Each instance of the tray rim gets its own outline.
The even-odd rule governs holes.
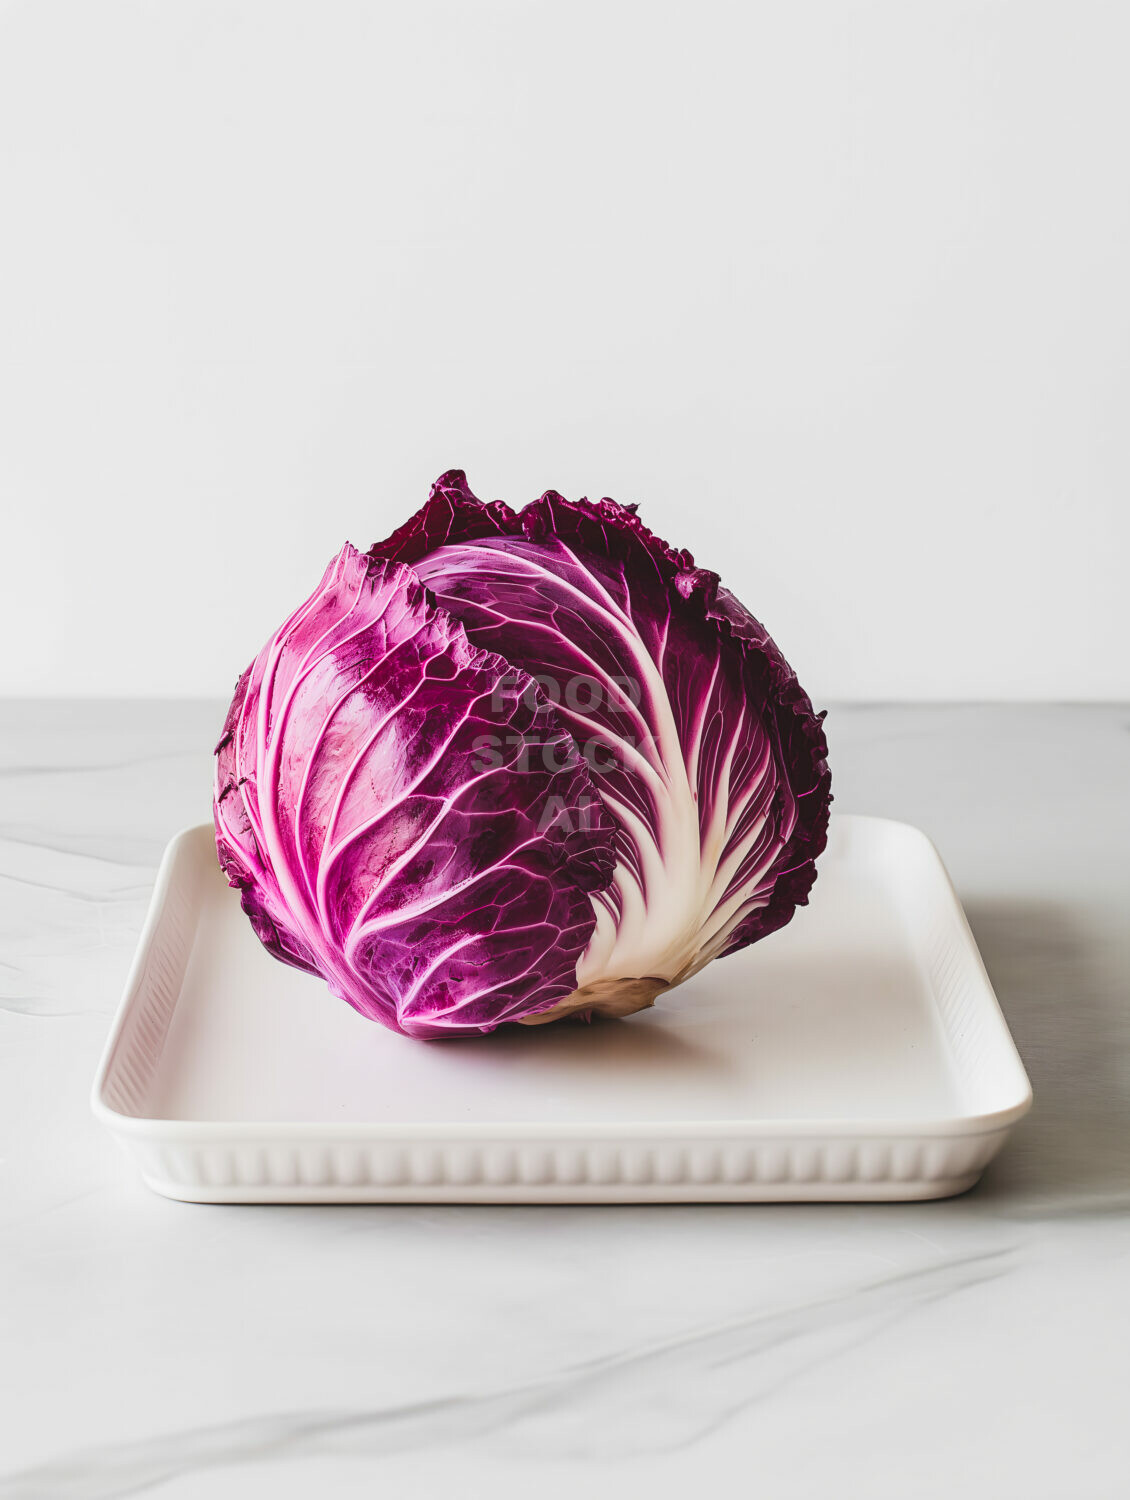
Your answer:
[[[801,1142],[929,1141],[1003,1135],[1032,1107],[1032,1087],[952,879],[933,841],[921,829],[904,821],[866,814],[834,813],[836,823],[882,824],[909,834],[926,845],[944,881],[948,902],[956,916],[963,947],[972,957],[999,1040],[1009,1054],[1020,1092],[1013,1102],[996,1110],[934,1118],[801,1117],[786,1119],[771,1116],[689,1120],[577,1122],[548,1121],[390,1122],[303,1120],[194,1120],[125,1113],[104,1097],[127,1023],[138,999],[180,862],[191,855],[189,846],[213,835],[207,822],[185,826],[172,836],[163,852],[147,913],[92,1083],[90,1098],[93,1115],[117,1137],[155,1144],[315,1145],[356,1144],[551,1145],[571,1142],[676,1145],[721,1141],[734,1144]],[[341,1198],[342,1188],[304,1188],[296,1183],[271,1201],[328,1201],[332,1191],[335,1201],[451,1201],[451,1183],[429,1199],[401,1190]],[[478,1194],[464,1195],[460,1201],[540,1201],[525,1185],[487,1198]],[[210,1187],[208,1201],[260,1201],[267,1188],[246,1184],[236,1197],[221,1198]],[[571,1201],[601,1201],[598,1183],[583,1183]],[[686,1201],[685,1194],[665,1190],[647,1201]],[[182,1186],[171,1182],[157,1190],[181,1198]],[[640,1194],[620,1189],[616,1201],[640,1200]],[[875,1190],[891,1185],[884,1179],[869,1184]],[[782,1201],[804,1201],[791,1192]],[[148,1184],[158,1184],[142,1169]],[[564,1201],[559,1188],[553,1199]]]

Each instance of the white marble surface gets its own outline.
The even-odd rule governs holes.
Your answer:
[[[1130,967],[1127,949],[1130,710],[1117,708],[848,708],[829,717],[838,807],[913,820],[933,835],[952,871],[1036,1089],[1036,1106],[978,1189],[957,1201],[893,1206],[226,1208],[174,1204],[150,1194],[88,1112],[88,1088],[144,913],[159,853],[172,830],[208,817],[209,755],[221,717],[218,704],[2,704],[0,712],[0,1500],[89,1500],[148,1493],[165,1500],[472,1495],[521,1497],[730,1495],[936,1500],[953,1496],[1118,1497],[1130,1492],[1125,1412],[1130,1386]]]

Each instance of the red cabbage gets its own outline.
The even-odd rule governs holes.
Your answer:
[[[779,928],[808,897],[826,835],[830,790],[822,721],[766,630],[706,571],[650,534],[633,512],[610,501],[572,503],[551,492],[519,512],[475,499],[460,471],[449,472],[407,525],[363,555],[347,545],[313,594],[272,637],[238,684],[217,753],[215,811],[219,857],[261,940],[278,958],[324,976],[333,993],[393,1029],[422,1038],[491,1030],[505,1021],[541,1022],[571,1013],[629,1014],[705,965]]]

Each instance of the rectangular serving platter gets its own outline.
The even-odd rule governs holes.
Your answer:
[[[432,1042],[409,1041],[363,1019],[311,977],[278,964],[261,948],[217,864],[210,825],[178,833],[166,851],[137,953],[95,1082],[93,1109],[133,1156],[147,1185],[168,1197],[201,1202],[558,1202],[900,1200],[948,1196],[971,1187],[1031,1103],[1030,1086],[950,880],[930,840],[908,824],[837,814],[809,906],[763,943],[721,960],[629,1020],[502,1030],[484,1037]]]

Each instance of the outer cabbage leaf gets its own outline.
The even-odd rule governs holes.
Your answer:
[[[830,785],[822,721],[766,630],[710,573],[651,534],[633,512],[610,501],[570,503],[551,491],[516,514],[500,502],[484,506],[471,494],[462,471],[451,471],[438,482],[422,511],[369,555],[411,563],[445,610],[461,619],[470,640],[537,678],[585,755],[604,803],[615,819],[616,870],[611,886],[593,892],[597,926],[578,967],[576,992],[535,1018],[545,1020],[575,1010],[623,1014],[651,1003],[657,993],[686,979],[714,957],[735,951],[783,925],[807,898],[826,837]]]
[[[434,602],[409,565],[364,555],[346,545],[309,599],[277,631],[239,681],[216,753],[215,813],[219,859],[265,947],[286,962],[322,975],[332,991],[365,1015],[416,1038],[475,1032],[552,1009],[574,991],[578,963],[597,925],[592,898],[609,885],[614,867],[613,828],[582,758],[547,699],[521,670],[468,640],[462,626]]]

